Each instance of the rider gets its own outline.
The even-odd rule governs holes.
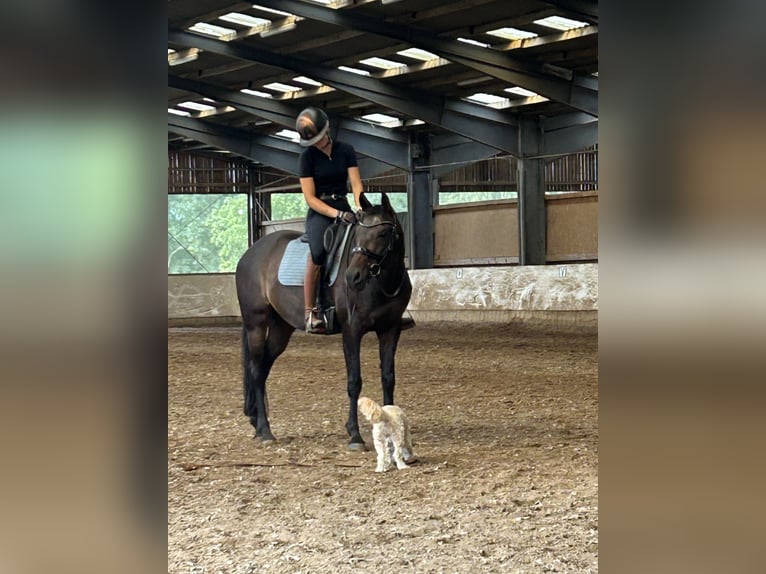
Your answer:
[[[316,305],[317,285],[327,254],[324,248],[323,238],[325,230],[335,221],[353,222],[355,218],[347,199],[348,185],[350,181],[356,207],[360,209],[360,194],[364,191],[354,147],[332,139],[329,133],[329,121],[325,111],[315,107],[310,107],[303,110],[296,118],[296,130],[300,137],[300,145],[307,148],[301,153],[299,163],[299,174],[301,189],[309,209],[306,220],[306,229],[310,249],[304,280],[304,293],[306,333],[323,333],[327,330],[323,318]]]

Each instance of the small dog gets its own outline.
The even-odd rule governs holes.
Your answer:
[[[358,401],[358,409],[373,426],[372,431],[373,439],[377,455],[377,461],[376,472],[384,472],[390,469],[395,461],[397,468],[402,469],[409,468],[405,461],[411,462],[415,460],[413,452],[408,421],[404,412],[401,408],[391,405],[381,406],[373,400],[362,396]]]

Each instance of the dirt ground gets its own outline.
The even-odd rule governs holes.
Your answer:
[[[297,332],[274,367],[267,386],[275,444],[261,445],[243,412],[239,328],[170,328],[168,336],[168,573],[218,573],[478,573],[598,572],[598,426],[597,335],[548,333],[507,325],[422,324],[402,334],[397,355],[396,401],[409,415],[418,463],[405,470],[375,473],[375,452],[349,452],[344,425],[348,407],[340,336],[310,336]],[[376,338],[367,334],[362,349],[363,395],[381,401]],[[359,420],[366,443],[372,448],[369,423]]]

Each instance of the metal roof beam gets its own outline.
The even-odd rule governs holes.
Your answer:
[[[215,100],[219,102],[229,104],[243,111],[270,121],[278,125],[289,126],[294,126],[295,116],[293,108],[279,102],[234,91],[207,83],[168,74],[168,86],[174,88],[192,92]]]
[[[408,169],[408,140],[407,136],[387,128],[355,120],[336,118],[331,116],[331,124],[336,132],[336,137],[350,144],[360,153],[401,169]],[[265,119],[290,129],[294,129],[295,119],[302,107],[291,106],[282,102],[230,90],[210,84],[168,74],[168,86],[196,93],[230,105],[255,116]]]
[[[541,120],[544,132],[549,132],[560,129],[592,122],[597,121],[590,115],[584,113],[574,112],[576,113],[562,114],[544,118]]]
[[[571,72],[571,79],[563,79],[547,71],[544,66],[525,61],[496,50],[486,49],[439,37],[431,32],[385,21],[355,12],[336,10],[297,0],[263,0],[260,5],[287,11],[300,16],[346,28],[351,28],[377,35],[406,42],[413,46],[425,49],[451,61],[461,64],[507,82],[520,86],[594,116],[598,116],[598,92],[578,84],[575,80],[579,75]]]
[[[451,135],[436,136],[431,139],[431,151],[429,163],[431,167],[431,172],[434,178],[438,178],[472,162],[482,160],[497,155],[498,151],[492,147],[472,141],[462,137]]]
[[[242,60],[248,60],[295,71],[323,82],[335,88],[431,124],[443,127],[474,140],[513,154],[518,154],[517,133],[514,116],[485,106],[447,99],[440,95],[421,90],[393,86],[376,79],[332,68],[328,68],[303,59],[281,55],[265,50],[245,45],[225,42],[178,30],[168,30],[169,41]]]
[[[275,137],[265,136],[254,136],[243,130],[222,126],[168,113],[168,131],[223,149],[228,150],[238,155],[282,170],[296,176],[298,172],[298,154],[294,144]]]
[[[271,136],[261,136],[251,134],[245,130],[229,127],[168,113],[168,131],[233,153],[251,160],[277,168],[298,177],[298,161],[301,149],[294,142]],[[360,170],[364,168],[365,177],[370,177],[390,170],[392,166],[372,158],[360,158]]]
[[[598,2],[590,0],[542,0],[544,4],[550,5],[560,10],[562,16],[584,20],[588,22],[598,23],[599,13]]]
[[[598,121],[568,127],[549,132],[544,132],[543,138],[542,155],[564,154],[577,152],[598,143]]]

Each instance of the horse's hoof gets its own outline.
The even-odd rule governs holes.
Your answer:
[[[275,437],[271,433],[265,434],[261,432],[256,432],[254,439],[259,440],[263,444],[270,444],[276,442]]]
[[[366,445],[362,442],[363,443],[356,442],[352,442],[348,444],[348,449],[352,451],[365,451],[367,450]]]

